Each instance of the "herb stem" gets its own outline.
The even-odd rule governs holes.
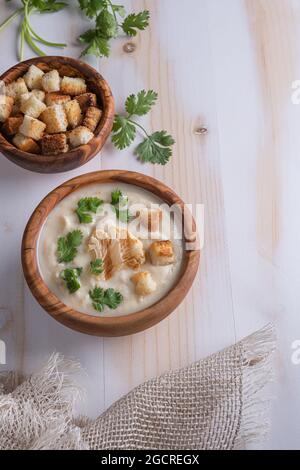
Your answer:
[[[108,3],[112,11],[116,24],[118,24],[117,16],[116,15],[115,11],[113,7],[113,5],[111,1],[112,0],[108,0]]]
[[[1,24],[0,25],[0,32],[5,29],[6,25],[7,26],[17,17],[24,11],[24,8],[22,7],[17,10],[11,15]]]
[[[147,132],[143,126],[136,122],[131,119],[130,116],[126,118],[127,120],[127,121],[141,129],[145,134],[147,137],[148,138],[152,140],[150,135]]]
[[[33,36],[34,36],[36,40],[43,44],[47,46],[54,47],[63,48],[67,46],[66,44],[62,43],[55,43],[45,40],[38,35],[33,29],[28,21],[27,25],[28,29]]]
[[[25,37],[24,24],[22,24],[21,29],[20,41],[19,56],[19,61],[23,61],[24,57],[24,41]]]

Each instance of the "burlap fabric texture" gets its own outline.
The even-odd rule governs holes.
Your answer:
[[[134,449],[177,450],[226,449],[244,448],[250,444],[263,442],[269,430],[270,384],[273,377],[273,357],[275,349],[275,334],[273,326],[269,325],[233,346],[180,370],[170,372],[146,382],[115,403],[103,414],[93,421],[84,418],[74,419],[74,404],[80,397],[80,389],[74,384],[74,377],[80,366],[56,354],[52,355],[43,369],[21,383],[15,374],[3,376],[0,392],[0,449]]]

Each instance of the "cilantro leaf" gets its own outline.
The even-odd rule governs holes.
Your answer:
[[[158,131],[146,138],[143,142],[139,144],[135,151],[140,161],[145,162],[155,163],[159,164],[164,165],[168,162],[172,154],[172,150],[171,147],[175,142],[172,136],[168,135],[166,131]]]
[[[70,232],[64,237],[59,237],[57,243],[57,258],[59,263],[66,262],[71,262],[75,257],[77,253],[77,247],[81,244],[83,237],[83,233],[79,230],[75,230]]]
[[[102,206],[103,202],[102,200],[96,197],[87,197],[79,200],[77,209],[75,211],[79,219],[80,223],[90,223],[94,220],[93,219],[89,212],[96,213],[99,209]]]
[[[121,222],[127,223],[130,219],[128,205],[128,197],[125,195],[123,195],[122,191],[118,189],[115,189],[111,194],[111,203],[112,205],[115,209],[117,217]]]
[[[136,36],[137,34],[137,30],[144,30],[149,24],[150,14],[148,10],[143,10],[145,11],[140,12],[137,14],[129,14],[124,20],[124,21],[121,26],[123,30],[127,35],[132,36]]]
[[[113,12],[117,13],[123,18],[125,17],[126,13],[126,11],[123,5],[119,5],[113,4],[112,7]]]
[[[82,268],[67,268],[60,273],[60,277],[66,282],[66,285],[68,289],[71,294],[75,293],[81,286],[81,285],[78,279],[82,272]]]
[[[67,3],[63,2],[59,2],[55,0],[30,0],[29,3],[29,9],[31,5],[31,7],[33,7],[41,13],[43,13],[56,12],[61,10],[67,6]]]
[[[93,261],[90,262],[90,269],[91,273],[95,275],[99,275],[103,273],[103,264],[104,264],[102,259],[101,259],[98,258]]]
[[[80,9],[90,18],[92,18],[96,16],[102,9],[107,7],[107,0],[78,0],[79,2]]]
[[[107,39],[102,37],[97,29],[89,30],[84,33],[78,38],[79,42],[83,44],[87,44],[87,47],[82,51],[81,56],[89,55],[93,55],[97,57],[108,57],[110,52],[110,47]]]
[[[123,297],[121,293],[114,290],[114,289],[110,288],[106,290],[100,287],[95,287],[94,289],[89,291],[89,295],[91,300],[92,300],[92,304],[95,310],[99,312],[103,312],[105,305],[111,309],[116,309],[121,302],[123,301]]]
[[[127,99],[125,103],[125,109],[129,115],[135,115],[142,116],[148,113],[157,100],[158,94],[152,90],[144,91],[146,90],[142,90],[136,94],[138,95],[131,94]]]
[[[121,150],[127,147],[134,141],[136,134],[136,129],[134,124],[130,122],[124,117],[116,115],[114,120],[113,129],[112,141],[117,148]]]
[[[96,20],[96,26],[102,37],[109,39],[113,38],[117,36],[118,28],[118,26],[114,15],[107,10],[105,9],[101,11]]]

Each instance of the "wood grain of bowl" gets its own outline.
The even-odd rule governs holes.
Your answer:
[[[57,69],[61,75],[85,78],[89,90],[96,94],[99,102],[104,110],[99,124],[95,131],[95,137],[87,144],[60,155],[46,156],[38,154],[33,154],[22,151],[18,149],[6,139],[5,135],[0,132],[0,152],[4,155],[11,161],[25,169],[41,173],[56,173],[68,171],[77,168],[91,160],[101,150],[111,131],[114,117],[114,100],[109,85],[101,75],[93,68],[87,64],[79,60],[67,57],[53,56],[47,56],[27,60],[16,65],[4,73],[0,78],[7,85],[25,74],[30,65],[34,64],[44,70],[45,72],[51,69]]]
[[[153,305],[141,311],[123,316],[109,317],[93,316],[79,312],[67,306],[50,290],[43,280],[38,267],[37,253],[38,240],[41,229],[46,219],[55,206],[64,198],[79,188],[92,183],[125,183],[137,186],[153,193],[169,205],[177,204],[182,209],[185,203],[177,196],[175,192],[154,178],[139,173],[117,170],[109,170],[85,174],[70,180],[61,185],[46,196],[34,211],[25,229],[22,244],[22,266],[27,283],[32,293],[42,307],[55,319],[68,327],[83,333],[96,336],[122,336],[132,334],[146,329],[154,325],[169,315],[182,301],[191,287],[197,272],[200,258],[200,250],[184,251],[182,269],[176,285],[168,292],[166,296]],[[192,233],[196,233],[195,222],[192,218]],[[189,236],[184,242],[190,241]]]

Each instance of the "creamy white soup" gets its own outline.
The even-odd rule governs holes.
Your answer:
[[[108,183],[87,185],[72,193],[65,198],[52,210],[41,231],[38,246],[39,269],[44,280],[52,292],[68,306],[81,312],[98,316],[119,316],[136,312],[152,305],[164,297],[172,288],[180,276],[183,257],[183,245],[181,237],[181,223],[165,203],[151,193],[133,185]]]

